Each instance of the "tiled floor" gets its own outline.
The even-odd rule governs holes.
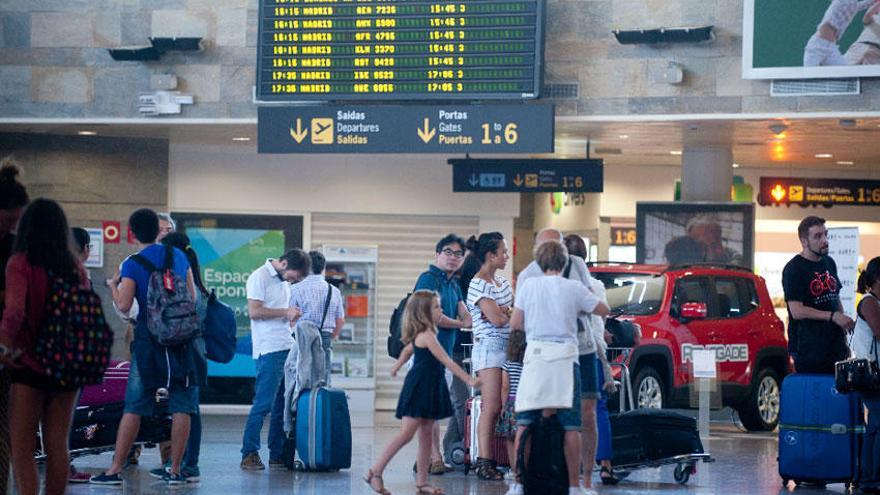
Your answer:
[[[146,450],[141,459],[141,466],[125,471],[125,494],[148,494],[159,493],[228,495],[235,494],[323,494],[334,495],[371,493],[360,477],[397,429],[392,417],[379,414],[374,428],[354,428],[353,433],[354,449],[352,469],[335,473],[293,473],[285,471],[244,472],[238,468],[241,431],[245,418],[240,416],[204,416],[206,426],[201,461],[202,482],[172,489],[148,476],[147,471],[158,465],[158,452],[154,449]],[[784,492],[777,471],[777,448],[775,434],[748,434],[740,432],[731,424],[717,422],[712,425],[713,438],[704,446],[717,460],[712,464],[699,464],[697,472],[686,486],[675,484],[671,467],[636,471],[617,487],[598,487],[599,492],[611,494],[672,493],[707,494],[764,494]],[[480,482],[474,476],[456,472],[431,479],[449,494],[475,494],[502,495],[507,488],[504,482]],[[391,463],[385,474],[386,486],[394,493],[414,493],[414,480],[411,468],[415,453],[415,441],[404,449]],[[109,453],[104,455],[80,458],[75,462],[78,468],[95,472],[110,464]],[[70,487],[69,494],[111,494],[120,492],[120,488],[78,485]],[[844,493],[844,485],[830,485],[829,492]],[[821,493],[825,491],[799,488],[796,493]]]

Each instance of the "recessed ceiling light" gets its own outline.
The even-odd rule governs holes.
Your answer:
[[[78,131],[77,134],[83,136],[93,136],[97,134],[95,131]]]
[[[817,153],[819,154],[815,154],[815,158],[821,158],[819,159],[826,158],[832,158],[833,156],[832,154],[828,153]]]
[[[854,162],[852,161],[837,161],[836,163],[839,165],[854,165]]]
[[[249,141],[252,139],[249,137],[233,137],[232,140],[235,141],[241,141],[246,142],[244,141]]]
[[[734,168],[740,168],[740,165],[737,163],[733,163],[732,166]]]
[[[678,156],[682,155],[682,151],[680,150],[671,150],[669,153],[672,155]]]
[[[628,139],[629,137],[630,136],[626,134],[623,134],[619,135],[619,138],[622,139]]]

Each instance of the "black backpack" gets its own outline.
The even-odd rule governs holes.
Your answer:
[[[521,438],[517,455],[517,469],[523,484],[525,494],[556,495],[567,495],[569,487],[567,470],[564,451],[564,440],[565,432],[556,414],[549,417],[542,417],[527,427]],[[528,440],[531,440],[530,454],[528,464],[525,461],[525,450]]]
[[[393,312],[390,320],[389,329],[389,335],[387,339],[387,348],[389,356],[395,359],[399,359],[404,347],[402,340],[402,327],[405,307],[413,292],[410,292],[401,300]],[[440,281],[429,271],[437,283],[435,290],[439,290]]]

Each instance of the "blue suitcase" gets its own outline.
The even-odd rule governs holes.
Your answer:
[[[780,409],[779,436],[779,472],[785,485],[789,481],[819,483],[850,483],[858,479],[858,461],[861,435],[864,431],[862,407],[858,394],[841,394],[836,391],[833,375],[792,374],[783,380]]]
[[[344,391],[338,389],[320,387],[303,392],[298,399],[296,417],[296,450],[306,470],[326,471],[351,468],[352,443],[350,419],[347,398]]]

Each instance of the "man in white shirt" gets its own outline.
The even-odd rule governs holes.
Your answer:
[[[284,374],[283,367],[289,351],[294,344],[290,323],[301,317],[301,311],[297,308],[290,307],[290,284],[304,279],[310,271],[310,258],[302,249],[292,249],[277,259],[270,259],[250,275],[246,285],[254,358],[256,362],[255,396],[245,427],[243,438],[241,470],[264,470],[265,466],[259,456],[261,430],[266,415],[271,412],[268,443],[270,453],[269,468],[284,468],[282,456],[284,440],[283,423]]]

